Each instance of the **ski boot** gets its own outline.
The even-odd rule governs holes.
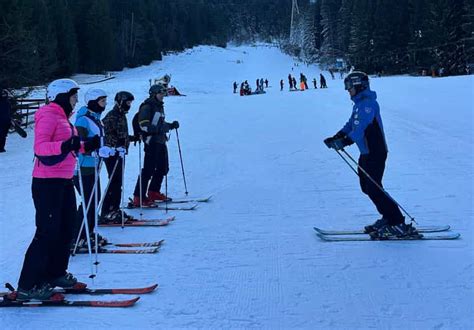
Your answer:
[[[412,224],[408,225],[404,223],[394,225],[389,225],[387,224],[381,227],[376,231],[369,233],[372,239],[379,240],[383,240],[393,238],[419,239],[423,237],[416,229]]]
[[[154,201],[151,199],[147,197],[143,197],[141,205],[140,204],[140,197],[138,196],[134,196],[133,201],[133,207],[139,208],[142,204],[143,207],[150,207],[154,205]]]
[[[365,233],[370,234],[371,232],[375,232],[382,227],[388,223],[387,219],[383,218],[377,220],[372,224],[364,227]]]
[[[148,191],[148,197],[150,200],[157,201],[172,201],[172,199],[158,191],[159,192],[153,191]]]
[[[80,282],[70,273],[66,273],[66,274],[55,279],[51,281],[50,282],[51,287],[55,287],[68,288],[73,288],[77,290],[80,290],[86,288],[87,284]]]
[[[64,300],[64,295],[57,293],[55,294],[51,285],[47,283],[35,286],[32,289],[28,290],[23,289],[19,287],[18,290],[11,293],[7,296],[7,299],[21,301],[60,301]]]

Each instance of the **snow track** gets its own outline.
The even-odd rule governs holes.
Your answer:
[[[329,89],[287,93],[287,77],[290,72],[298,78],[301,71],[311,80],[319,75],[320,69],[301,64],[292,71],[293,61],[271,46],[229,48],[199,47],[146,66],[115,73],[116,78],[93,86],[109,91],[109,109],[118,90],[130,90],[136,98],[129,115],[129,122],[146,96],[150,78],[172,73],[172,83],[188,97],[164,99],[167,120],[180,120],[180,137],[190,196],[214,195],[210,203],[201,203],[194,212],[170,212],[177,220],[164,228],[101,228],[100,232],[115,243],[167,240],[157,255],[100,255],[99,273],[91,287],[141,286],[157,282],[161,287],[154,293],[142,297],[135,307],[125,310],[52,309],[0,310],[0,329],[123,328],[177,328],[352,329],[366,328],[389,329],[466,329],[472,327],[474,311],[473,182],[473,76],[435,79],[427,77],[400,77],[372,78],[371,83],[378,95],[390,152],[384,180],[385,187],[423,225],[450,224],[463,238],[455,241],[349,243],[323,243],[314,233],[313,226],[328,228],[352,228],[373,222],[377,217],[374,207],[360,191],[357,178],[334,152],[327,149],[321,140],[337,132],[350,115],[351,103],[340,79],[333,80],[325,73]],[[30,189],[31,182],[33,133],[26,140],[12,134],[7,143],[7,153],[0,154],[0,281],[16,283],[27,247],[34,233],[34,213]],[[171,196],[182,197],[184,192],[175,134],[168,144],[170,156],[169,190]],[[241,97],[232,93],[232,83],[247,79],[254,89],[256,77],[269,79],[271,87],[264,95]],[[138,171],[138,147],[132,146],[127,160],[125,197],[132,194]],[[71,259],[70,270],[83,281],[89,274],[88,257],[80,255]],[[164,211],[146,210],[143,217],[165,217]],[[285,80],[285,91],[279,92],[279,79]],[[354,157],[358,155],[355,146],[347,149]],[[81,86],[80,101],[89,87]],[[106,183],[105,170],[101,181]],[[130,210],[137,217],[139,210]]]

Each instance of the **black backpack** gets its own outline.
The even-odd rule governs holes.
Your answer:
[[[139,124],[138,118],[139,116],[139,111],[137,111],[132,120],[133,134],[136,137],[144,136],[145,135],[145,131],[143,131]]]

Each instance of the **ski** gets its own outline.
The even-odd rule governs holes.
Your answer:
[[[366,234],[363,229],[345,230],[329,230],[323,229],[316,227],[314,227],[314,231],[315,229],[319,234],[326,235],[347,235]],[[430,233],[447,231],[451,228],[450,227],[449,225],[444,225],[440,226],[424,226],[416,227],[417,231],[423,233]]]
[[[99,247],[99,254],[153,254],[159,252],[160,247],[156,247],[147,249],[109,249],[101,247]],[[88,253],[88,249],[86,248],[76,249],[76,254],[86,254]],[[94,246],[92,249],[92,253],[95,253]]]
[[[190,203],[205,203],[209,202],[212,197],[212,195],[209,196],[204,198],[174,198],[170,201],[168,201],[169,204],[173,204]],[[159,204],[163,204],[167,202],[165,201],[155,201],[155,203]]]
[[[457,233],[438,234],[432,235],[423,235],[420,237],[395,237],[383,239],[373,239],[368,235],[360,236],[362,235],[350,236],[341,236],[333,235],[335,236],[328,235],[324,235],[317,233],[317,234],[322,240],[330,242],[339,241],[344,241],[348,242],[353,241],[405,241],[428,240],[454,240],[459,238],[461,234]]]
[[[135,288],[106,288],[108,289],[102,288],[92,289],[88,288],[80,289],[68,288],[64,289],[60,288],[54,289],[54,293],[65,294],[84,294],[91,295],[114,294],[147,294],[153,292],[158,286],[158,284],[155,284],[147,287]],[[0,295],[1,296],[12,294],[12,292],[1,292]]]
[[[19,134],[22,138],[26,138],[27,137],[27,133],[26,132],[20,125],[16,120],[12,119],[11,120],[11,126],[17,134]]]
[[[138,301],[140,297],[136,297],[132,299],[122,300],[114,300],[110,301],[104,300],[86,300],[82,301],[60,300],[34,301],[23,301],[11,300],[4,297],[2,301],[0,301],[0,307],[80,307],[78,306],[85,307],[131,307]]]
[[[159,210],[175,210],[188,211],[195,210],[199,204],[195,203],[189,206],[184,206],[180,207],[176,206],[164,206],[162,205],[166,202],[161,202],[159,203],[155,203],[150,206],[144,207],[141,208],[144,210],[148,209]],[[127,206],[127,209],[135,209],[140,207],[137,207],[130,201]]]
[[[172,222],[174,219],[174,217],[170,218],[161,220],[158,219],[154,220],[133,220],[131,221],[129,220],[124,223],[124,227],[156,227],[165,226]],[[105,223],[103,224],[99,224],[99,227],[122,227],[122,223]]]
[[[153,242],[133,243],[108,243],[104,245],[106,246],[125,247],[159,247],[163,244],[164,240],[160,240],[160,241]]]

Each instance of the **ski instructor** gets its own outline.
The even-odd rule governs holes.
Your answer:
[[[26,253],[19,281],[16,299],[21,301],[30,300],[49,300],[53,294],[53,288],[57,286],[65,288],[83,288],[86,284],[78,282],[74,276],[67,272],[74,221],[76,214],[76,200],[73,182],[73,176],[76,165],[76,153],[94,150],[100,146],[100,140],[97,136],[86,142],[81,142],[76,130],[68,120],[78,100],[79,85],[71,79],[58,79],[49,84],[47,91],[47,97],[50,103],[39,108],[35,115],[34,144],[35,161],[33,171],[32,188],[32,195],[36,213],[36,231],[32,241]]]
[[[368,75],[362,72],[353,72],[346,77],[344,81],[345,87],[354,103],[351,117],[341,130],[335,135],[324,140],[327,147],[338,151],[349,145],[356,143],[360,152],[358,173],[362,192],[368,195],[382,217],[374,223],[365,227],[365,231],[375,239],[381,239],[393,237],[405,237],[418,234],[412,225],[405,224],[405,219],[395,201],[390,198],[386,192],[382,191],[382,180],[388,151],[385,139],[379,105],[376,100],[376,93],[370,89]],[[379,187],[371,181],[361,168],[377,183]]]

